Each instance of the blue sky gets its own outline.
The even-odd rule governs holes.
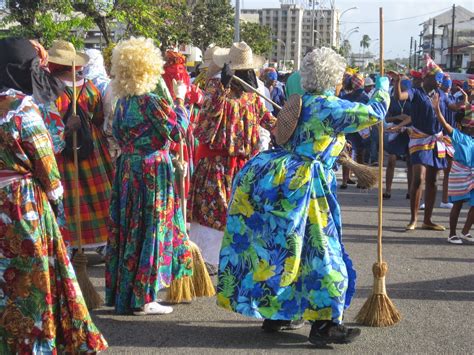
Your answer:
[[[353,33],[349,38],[354,52],[358,52],[359,44],[363,34],[367,34],[373,39],[379,39],[378,8],[383,6],[385,20],[395,20],[410,17],[410,19],[400,21],[386,22],[385,27],[385,58],[408,57],[411,36],[418,40],[421,28],[420,23],[445,11],[450,9],[454,3],[464,7],[470,11],[474,11],[474,0],[458,0],[454,2],[447,0],[351,0],[334,0],[336,8],[343,11],[357,5],[358,9],[346,12],[341,19],[341,32],[346,34],[353,28],[359,25],[359,33]],[[280,6],[280,1],[276,0],[243,0],[243,8],[271,8]],[[370,48],[371,52],[378,52],[378,41],[374,41]],[[319,0],[324,4],[330,4],[331,0]]]

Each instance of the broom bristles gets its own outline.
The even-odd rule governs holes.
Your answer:
[[[385,278],[388,268],[387,263],[383,262],[380,264],[376,262],[373,266],[374,282],[373,293],[367,300],[362,307],[356,317],[356,321],[364,325],[376,327],[382,327],[394,325],[401,320],[401,315],[391,300],[386,293],[385,284]]]
[[[206,265],[199,248],[196,244],[191,241],[189,241],[192,253],[193,261],[193,274],[192,278],[196,297],[211,297],[215,295],[215,290],[211,279],[208,272]]]
[[[365,189],[369,189],[377,185],[378,181],[377,172],[378,172],[377,168],[368,167],[368,166],[355,162],[347,153],[343,152],[339,158],[340,163],[344,166],[353,171],[357,178],[359,186]]]
[[[172,281],[168,291],[168,301],[172,303],[187,303],[191,302],[194,298],[195,293],[193,284],[192,277],[188,276],[183,276],[182,278],[176,279]]]
[[[97,292],[91,282],[87,273],[87,257],[83,252],[79,252],[74,255],[72,262],[75,270],[77,280],[82,293],[86,304],[89,310],[97,309],[103,304],[103,300]]]

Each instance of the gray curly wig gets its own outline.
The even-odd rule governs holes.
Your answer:
[[[304,90],[308,92],[321,94],[328,90],[334,90],[337,84],[341,82],[346,66],[346,62],[343,57],[330,48],[323,47],[312,50],[304,57],[301,70],[301,83]]]

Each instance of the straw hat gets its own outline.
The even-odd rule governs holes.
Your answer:
[[[231,69],[235,70],[256,69],[262,66],[265,62],[263,58],[259,56],[253,54],[252,49],[244,42],[239,42],[233,44],[227,54],[225,51],[216,51],[213,55],[213,59],[214,63],[220,67],[223,67],[225,63],[229,64]]]
[[[61,40],[57,40],[53,42],[52,47],[48,51],[48,61],[56,64],[68,66],[72,66],[74,60],[76,66],[85,66],[89,61],[89,57],[85,54],[76,52],[76,51],[72,43],[65,41]]]
[[[204,54],[202,64],[199,66],[202,68],[208,68],[211,64],[213,61],[213,56],[215,53],[219,53],[222,55],[226,55],[230,52],[228,48],[222,48],[218,46],[213,46],[215,47],[211,47],[207,48]]]
[[[280,112],[278,113],[276,127],[275,140],[278,145],[281,145],[285,143],[290,139],[296,128],[302,108],[302,100],[300,95],[296,94],[290,96],[290,97]]]

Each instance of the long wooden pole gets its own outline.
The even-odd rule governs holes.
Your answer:
[[[379,167],[378,176],[379,180],[378,201],[378,228],[377,251],[378,262],[380,266],[382,262],[382,243],[383,221],[383,180],[384,140],[384,120],[383,118],[379,125]],[[380,24],[379,43],[379,50],[380,48],[379,56],[380,76],[384,76],[384,22],[383,9],[381,6],[379,9],[379,20]]]
[[[78,146],[77,141],[77,134],[75,130],[73,133],[73,148],[74,170],[74,195],[75,209],[74,213],[75,219],[76,229],[78,241],[78,252],[83,254],[82,243],[82,233],[80,211],[80,205],[79,182],[79,171],[78,154],[77,150]],[[76,81],[75,60],[73,60],[72,65],[73,86],[72,109],[73,116],[77,116],[77,94]]]
[[[277,104],[273,101],[260,93],[260,92],[250,85],[238,77],[234,75],[233,74],[232,79],[237,81],[258,95],[271,104],[279,110],[283,109],[282,108],[282,107]]]

